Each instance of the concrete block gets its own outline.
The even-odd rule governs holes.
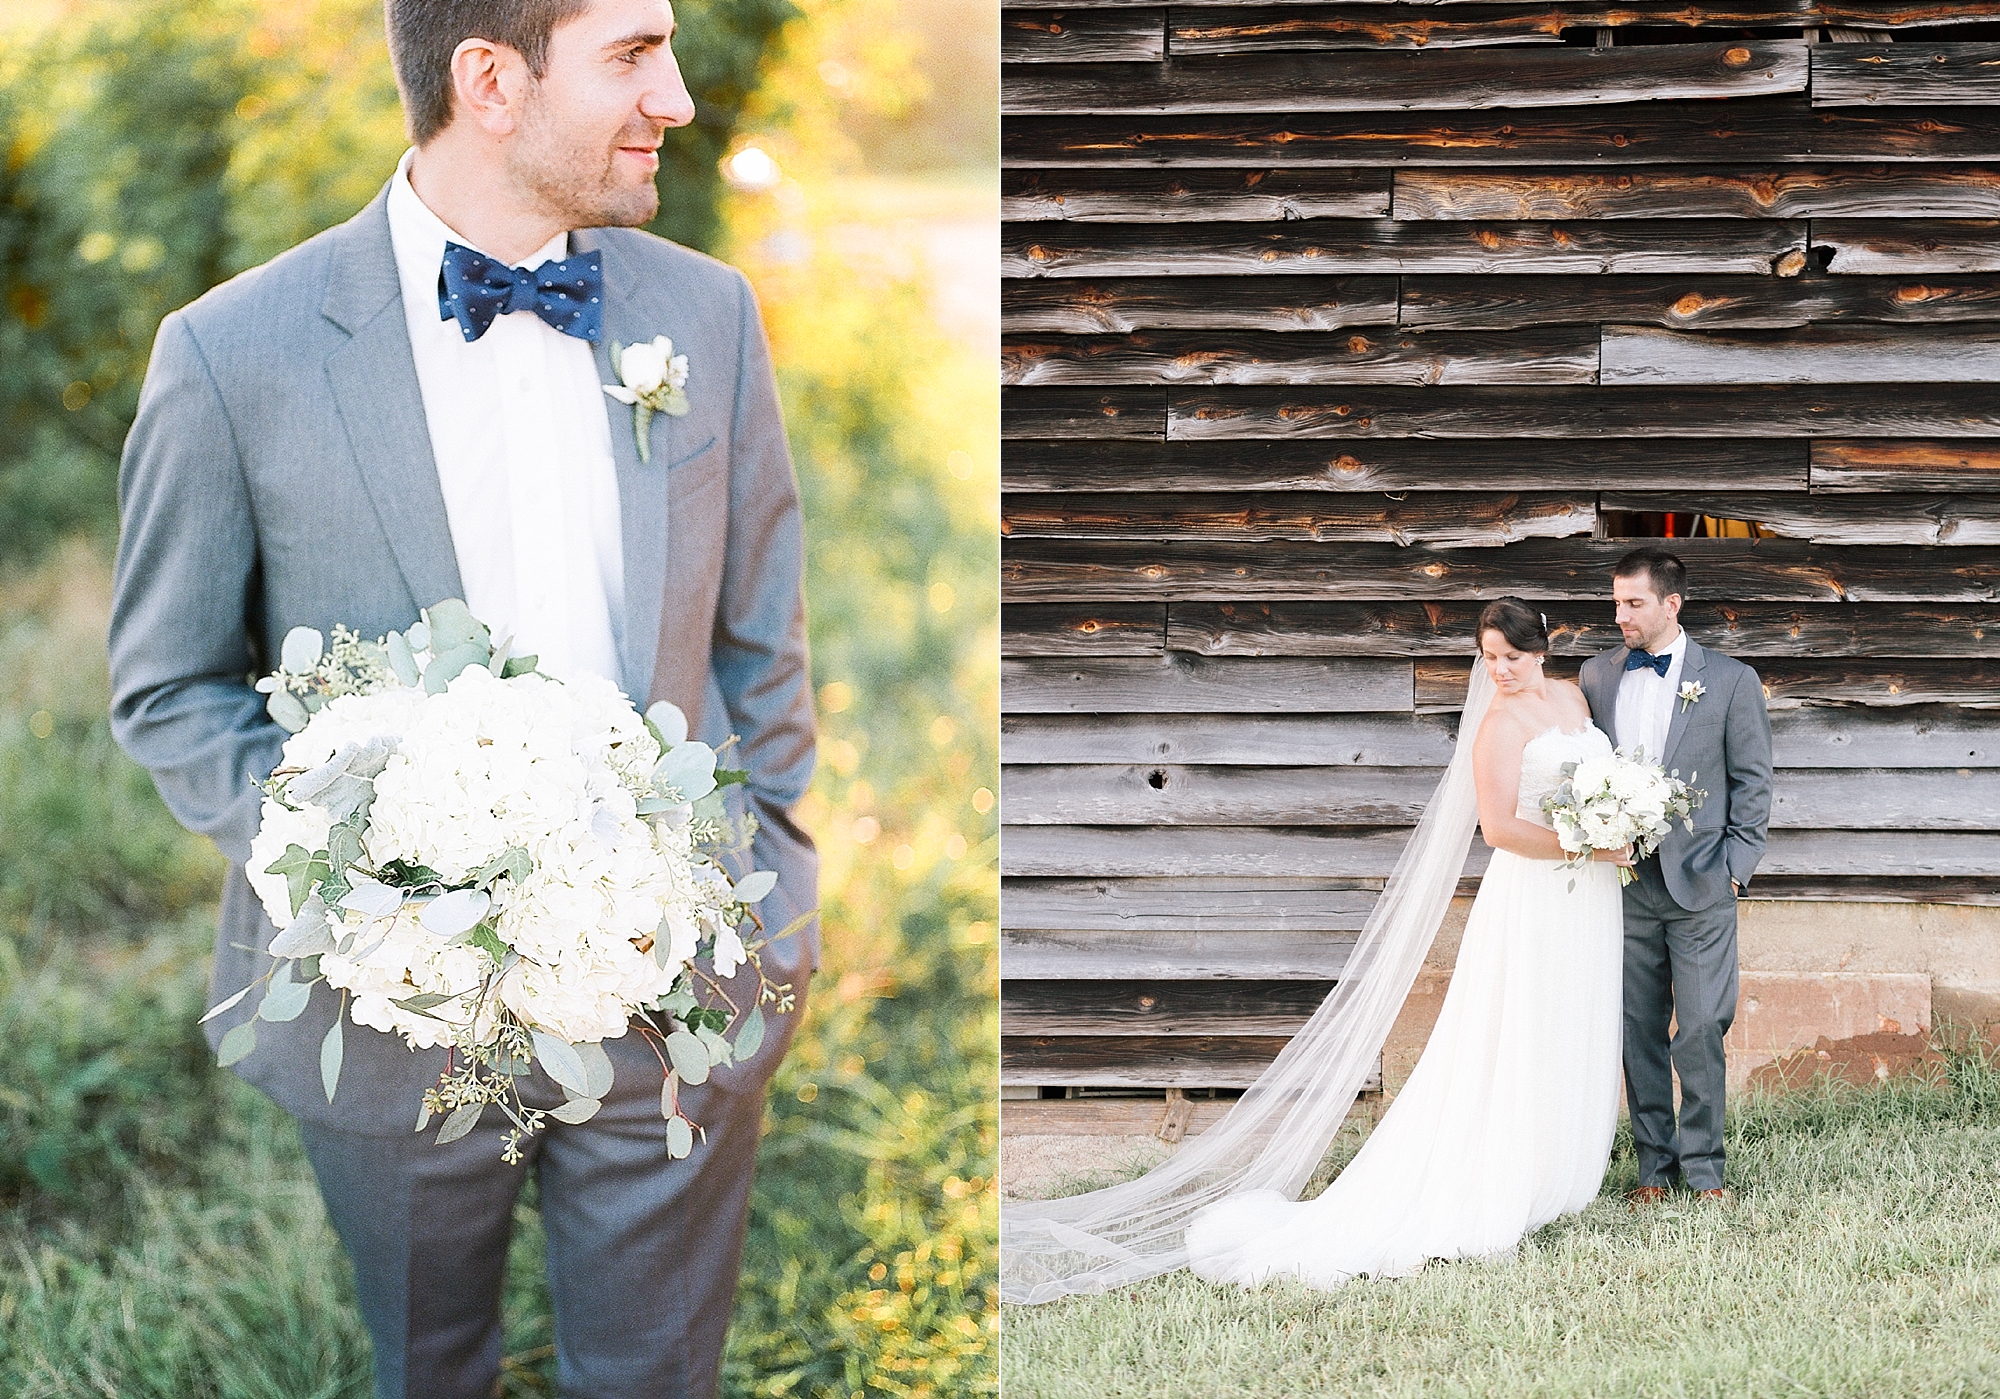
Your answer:
[[[1914,1034],[1929,1029],[1933,1018],[1931,977],[1912,972],[1778,972],[1745,970],[1741,972],[1736,1018],[1726,1040],[1730,1092],[1739,1091],[1755,1070],[1790,1052],[1813,1046],[1821,1040],[1840,1041],[1873,1034]]]

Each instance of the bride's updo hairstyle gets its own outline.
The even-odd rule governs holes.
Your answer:
[[[1487,631],[1498,631],[1511,647],[1523,652],[1546,653],[1550,646],[1544,615],[1517,598],[1501,598],[1487,605],[1478,616],[1477,633],[1483,650],[1483,637]]]

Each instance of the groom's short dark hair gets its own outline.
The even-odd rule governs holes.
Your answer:
[[[1656,546],[1647,546],[1631,550],[1619,560],[1614,569],[1614,579],[1646,576],[1656,597],[1663,602],[1668,595],[1678,595],[1686,600],[1687,572],[1682,560],[1674,554]]]
[[[385,0],[385,20],[391,57],[412,141],[421,147],[449,125],[453,114],[452,55],[467,38],[482,38],[511,47],[522,55],[531,74],[539,79],[545,71],[550,36],[555,27],[587,10],[592,0]]]

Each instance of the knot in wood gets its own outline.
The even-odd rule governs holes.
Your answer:
[[[1752,56],[1748,49],[1738,46],[1726,50],[1723,56],[1723,60],[1728,66],[1737,67],[1749,62]]]

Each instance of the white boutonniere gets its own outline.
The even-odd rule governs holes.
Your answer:
[[[1705,694],[1705,687],[1700,681],[1686,681],[1680,687],[1678,694],[1683,711],[1700,700]]]
[[[616,400],[633,406],[635,439],[641,462],[650,462],[650,422],[655,411],[678,417],[688,414],[690,405],[684,388],[688,372],[687,355],[674,355],[671,339],[659,335],[649,343],[635,343],[624,347],[614,341],[609,348],[612,366],[622,383],[601,385],[605,393]]]

